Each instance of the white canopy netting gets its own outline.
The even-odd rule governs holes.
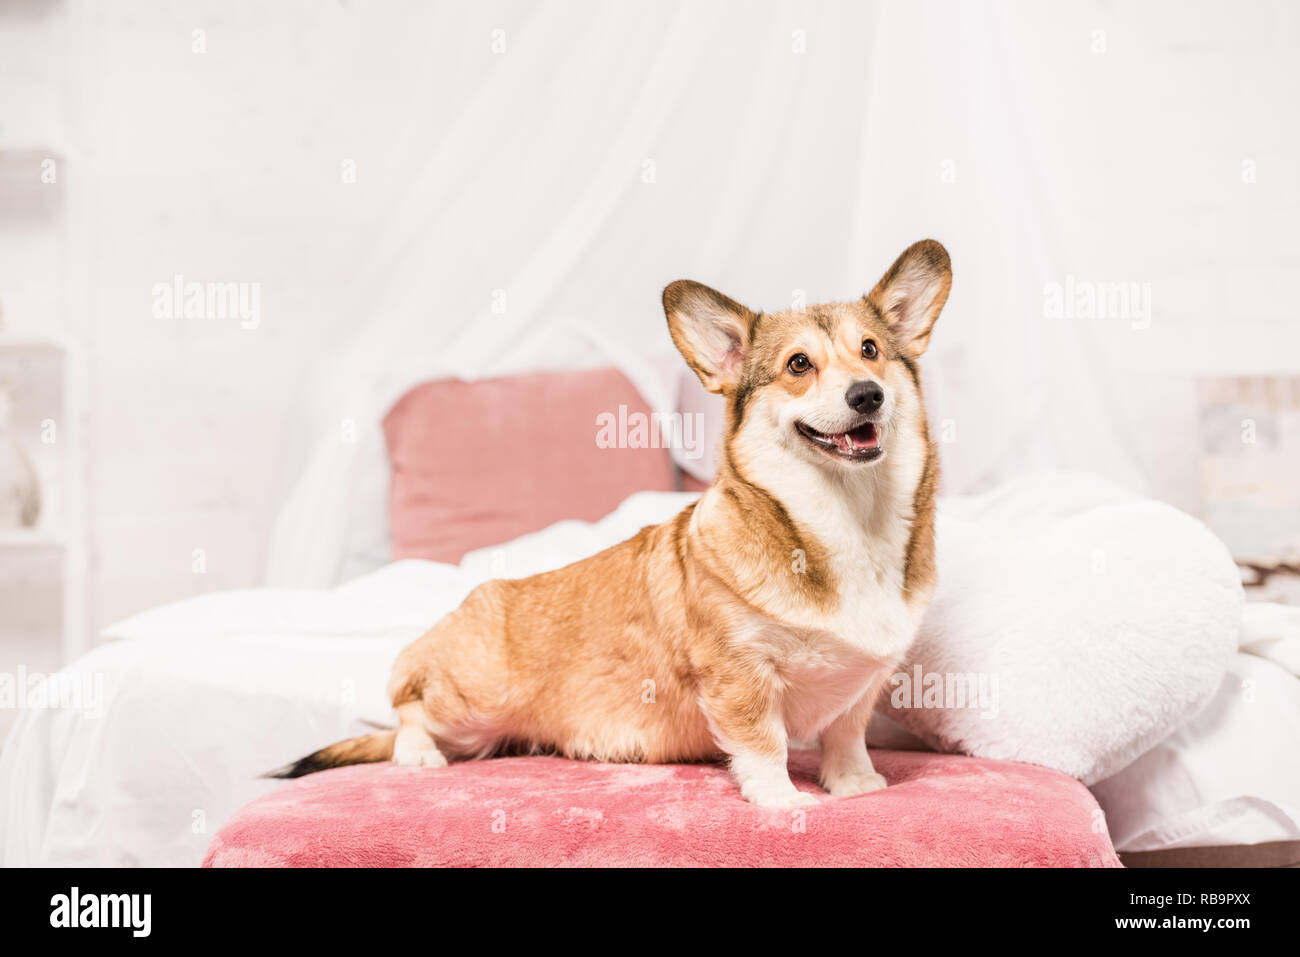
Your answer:
[[[707,403],[671,346],[658,297],[668,281],[693,277],[761,310],[862,295],[907,244],[929,235],[945,243],[955,264],[953,293],[922,365],[933,427],[943,428],[944,492],[975,492],[1033,467],[1082,467],[1140,489],[1144,485],[1085,341],[1090,327],[1044,318],[1043,278],[1062,274],[1051,212],[1052,175],[1037,162],[1039,137],[1054,130],[1048,91],[1023,77],[1023,14],[1004,6],[900,2],[613,4],[561,1],[444,6],[437,15],[429,89],[409,150],[410,171],[390,213],[386,234],[316,359],[284,465],[284,492],[268,555],[268,584],[326,586],[387,562],[387,469],[379,421],[395,399],[423,380],[614,364],[623,370],[657,411]]]

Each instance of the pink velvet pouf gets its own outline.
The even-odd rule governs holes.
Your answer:
[[[462,762],[437,770],[380,764],[352,766],[301,778],[250,803],[233,815],[213,838],[204,867],[605,866],[1120,866],[1094,798],[1080,783],[1058,772],[1026,764],[917,752],[875,751],[872,757],[890,787],[856,798],[832,798],[816,786],[817,753],[796,751],[789,764],[797,787],[820,797],[818,806],[768,810],[744,802],[726,770],[718,765],[615,765],[540,756]]]

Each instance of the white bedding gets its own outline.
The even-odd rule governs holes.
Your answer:
[[[61,680],[102,688],[102,698],[85,709],[25,709],[0,753],[0,864],[7,866],[197,866],[215,829],[239,806],[282,783],[256,776],[329,742],[367,730],[366,722],[391,724],[392,715],[383,691],[396,652],[459,603],[474,585],[489,578],[521,576],[584,557],[674,513],[696,496],[683,493],[640,493],[599,523],[565,522],[511,543],[508,549],[489,548],[466,556],[459,567],[420,561],[397,562],[332,590],[259,589],[211,594],[147,611],[107,629],[108,641],[64,670]]]
[[[196,865],[212,833],[231,812],[273,784],[255,776],[326,741],[358,732],[362,717],[383,722],[391,717],[382,693],[393,654],[420,631],[419,605],[451,586],[440,567],[405,562],[338,591],[316,594],[233,592],[185,602],[141,623],[148,636],[105,643],[65,671],[103,680],[102,715],[48,709],[23,712],[0,756],[0,863],[7,865]],[[349,634],[353,613],[372,600],[390,610],[388,627]],[[247,625],[265,610],[279,619],[274,628]]]
[[[103,695],[84,711],[28,709],[20,716],[0,757],[0,863],[7,865],[196,865],[216,828],[240,805],[280,783],[255,776],[328,742],[366,730],[367,722],[392,723],[384,689],[393,656],[483,579],[524,575],[583,557],[673,513],[693,497],[685,494],[642,492],[600,523],[565,522],[505,546],[470,553],[459,567],[423,562],[399,562],[330,591],[263,589],[214,594],[154,609],[110,628],[111,640],[65,670],[65,678],[86,677]],[[1280,666],[1300,649],[1300,638],[1290,637],[1282,622],[1260,622],[1243,640],[1275,660],[1241,654],[1214,704],[1143,761],[1098,787],[1118,849],[1144,849],[1176,840],[1204,844],[1299,838],[1300,684]],[[1267,696],[1267,709],[1237,694],[1243,667]],[[1160,771],[1172,761],[1168,747],[1178,748],[1177,779]]]
[[[1239,652],[1233,656],[1217,695],[1205,709],[1121,771],[1091,788],[1106,814],[1113,841],[1120,850],[1132,851],[1300,840],[1300,679],[1300,609],[1270,604],[1252,604],[1244,608]]]

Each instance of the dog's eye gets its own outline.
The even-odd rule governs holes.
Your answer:
[[[812,368],[812,364],[805,354],[799,353],[791,357],[787,364],[787,369],[793,374],[798,375],[802,375]]]
[[[867,359],[875,359],[879,353],[878,348],[873,340],[867,339],[862,343],[862,356]]]

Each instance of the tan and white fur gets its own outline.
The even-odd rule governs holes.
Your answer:
[[[879,692],[911,642],[935,584],[933,530],[937,461],[926,423],[917,364],[950,290],[950,262],[942,245],[928,239],[907,249],[869,294],[858,300],[759,314],[698,283],[679,281],[664,289],[664,304],[672,339],[706,388],[727,399],[727,420],[717,479],[701,498],[673,519],[583,561],[527,579],[488,581],[398,656],[388,689],[400,726],[331,745],[275,773],[288,778],[339,765],[380,760],[437,768],[454,759],[539,751],[605,761],[679,762],[727,758],[743,797],[760,805],[783,807],[817,802],[792,784],[787,769],[787,741],[821,739],[821,785],[834,796],[859,795],[884,787],[865,746],[865,730]]]

